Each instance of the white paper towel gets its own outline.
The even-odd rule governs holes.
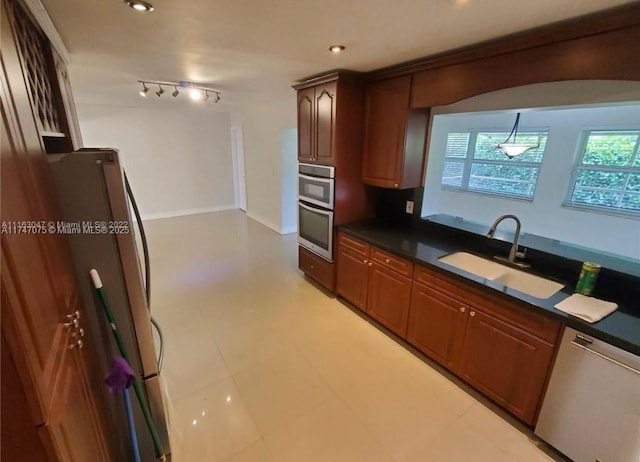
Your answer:
[[[557,309],[580,318],[591,323],[597,322],[617,309],[618,305],[614,303],[605,301],[580,294],[574,294],[555,305]]]

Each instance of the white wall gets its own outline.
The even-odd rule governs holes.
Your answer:
[[[296,127],[296,116],[295,93],[291,89],[291,94],[287,97],[274,98],[274,102],[242,106],[233,115],[233,125],[243,126],[244,137],[245,159],[247,191],[247,215],[280,233],[291,232],[288,214],[283,221],[283,176],[288,170],[287,166],[283,169],[282,162],[283,148],[282,131]]]
[[[194,106],[156,107],[126,107],[78,104],[77,108],[84,144],[88,147],[114,147],[120,150],[123,163],[141,211],[143,218],[153,218],[234,208],[234,197],[232,163],[230,139],[230,113],[217,113],[205,108]]]
[[[297,128],[285,129],[281,131],[281,216],[282,234],[297,232],[297,137]]]
[[[549,133],[534,200],[522,201],[458,191],[443,190],[440,185],[447,134],[453,132],[466,131],[470,129],[510,129],[515,118],[515,112],[436,115],[432,122],[423,208],[423,216],[435,213],[445,213],[488,225],[498,216],[507,213],[517,214],[523,223],[523,231],[563,241],[640,259],[640,220],[573,209],[561,206],[562,201],[566,198],[581,132],[587,129],[640,128],[640,104],[613,107],[522,111],[520,130],[548,128]]]

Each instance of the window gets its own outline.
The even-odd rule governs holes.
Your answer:
[[[640,214],[640,156],[639,152],[640,130],[620,131],[589,131],[585,133],[583,144],[575,170],[568,201],[569,204],[584,206],[598,210],[624,214]]]
[[[443,188],[478,192],[527,199],[533,198],[547,139],[547,132],[526,132],[518,133],[517,142],[539,144],[538,148],[528,150],[523,154],[512,159],[508,159],[501,151],[497,150],[496,145],[509,137],[508,133],[470,131],[465,133],[448,133],[444,164],[441,182]]]

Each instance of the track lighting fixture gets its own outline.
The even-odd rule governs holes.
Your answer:
[[[143,89],[139,92],[140,96],[145,97],[146,97],[149,90],[149,89],[143,81],[142,84]]]
[[[203,99],[206,101],[212,100],[216,104],[221,100],[221,93],[214,89],[200,86],[193,83],[184,81],[176,82],[163,81],[137,80],[142,86],[142,90],[138,93],[145,98],[149,90],[148,85],[157,85],[159,90],[155,92],[158,97],[161,97],[165,92],[163,86],[168,87],[174,86],[174,91],[170,94],[175,98],[181,94],[177,87],[188,89],[188,93],[191,99],[195,101]],[[211,96],[214,96],[213,100]]]

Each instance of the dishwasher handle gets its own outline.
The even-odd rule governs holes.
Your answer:
[[[640,375],[640,370],[638,370],[621,362],[607,356],[597,351],[590,348],[584,344],[579,341],[583,339],[577,339],[571,341],[572,346],[579,348],[587,352],[595,355],[603,359],[613,363],[635,374]]]

